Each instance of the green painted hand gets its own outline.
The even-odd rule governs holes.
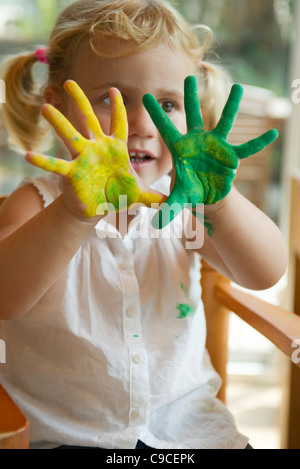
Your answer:
[[[196,77],[190,76],[185,79],[184,92],[184,101],[188,131],[186,135],[182,135],[177,129],[152,95],[148,94],[143,97],[143,102],[162,138],[172,154],[174,169],[174,183],[170,194],[151,221],[155,228],[163,228],[188,204],[194,214],[197,215],[196,208],[198,204],[214,204],[220,201],[230,192],[240,159],[244,159],[258,152],[276,139],[278,134],[276,130],[270,130],[259,137],[238,146],[230,145],[226,140],[237,115],[243,91],[242,85],[234,84],[217,126],[211,131],[204,131],[197,88]]]
[[[149,206],[153,203],[160,203],[162,200],[161,196],[143,185],[142,181],[137,182],[137,175],[129,174],[130,164],[127,146],[127,119],[126,112],[120,92],[115,91],[111,124],[112,136],[104,135],[98,120],[87,98],[76,82],[69,80],[63,86],[74,101],[91,138],[86,138],[74,128],[70,122],[53,106],[48,104],[44,105],[42,111],[44,116],[54,128],[69,149],[73,157],[72,162],[31,152],[26,155],[27,161],[39,167],[63,176],[65,180],[64,193],[67,205],[74,213],[83,212],[84,217],[93,217],[97,215],[103,215],[113,207],[116,210],[126,210],[131,204],[139,203]],[[120,206],[119,200],[124,201],[125,206]],[[121,199],[120,195],[128,196]],[[76,199],[74,203],[74,193]],[[78,205],[83,208],[78,209]]]

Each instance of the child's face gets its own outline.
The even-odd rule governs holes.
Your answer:
[[[144,182],[150,185],[172,169],[172,161],[170,153],[161,138],[149,115],[143,106],[142,99],[144,94],[151,93],[161,105],[180,132],[186,133],[186,122],[184,108],[184,80],[187,76],[196,73],[193,64],[168,46],[163,44],[155,48],[139,52],[126,57],[114,58],[101,57],[95,54],[88,45],[84,44],[79,48],[70,78],[74,79],[86,94],[91,104],[103,130],[106,134],[110,134],[110,104],[108,96],[109,88],[114,87],[120,90],[126,107],[129,127],[128,134],[128,149],[132,165]],[[64,111],[73,124],[80,129],[74,110],[68,99],[67,107]],[[106,51],[115,44],[107,41],[100,47]]]

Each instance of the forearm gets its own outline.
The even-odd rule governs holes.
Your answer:
[[[283,237],[277,226],[262,212],[233,188],[228,196],[222,201],[214,206],[205,206],[205,213],[213,228],[213,232],[210,241],[220,257],[232,280],[248,288],[255,289],[263,289],[271,287],[281,278],[286,268],[287,260],[287,255]]]
[[[72,258],[95,225],[89,221],[86,222],[77,218],[68,211],[59,196],[58,199],[0,242],[0,296],[1,300],[0,309],[0,319],[13,319],[27,313],[55,281]]]

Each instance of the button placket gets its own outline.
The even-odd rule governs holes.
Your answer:
[[[129,426],[146,425],[148,409],[149,385],[148,367],[146,350],[143,343],[140,307],[140,296],[139,285],[133,268],[129,270],[128,267],[126,271],[120,273],[120,277],[124,294],[123,311],[123,331],[128,350],[130,388]]]
[[[140,351],[135,351],[131,354],[130,367],[130,402],[129,425],[145,425],[147,421],[148,408],[149,390],[148,364],[146,355]]]

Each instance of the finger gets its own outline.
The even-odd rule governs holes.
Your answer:
[[[278,131],[275,129],[273,129],[268,131],[262,135],[243,144],[236,146],[231,146],[236,152],[237,156],[241,159],[244,159],[260,151],[268,145],[275,141],[278,135]]]
[[[55,130],[58,135],[62,138],[70,150],[75,149],[78,153],[82,151],[87,141],[82,136],[73,126],[68,120],[60,111],[50,104],[44,104],[41,109],[42,114],[52,126]]]
[[[201,114],[200,103],[198,93],[197,80],[194,76],[190,76],[186,78],[184,85],[184,101],[186,117],[187,125],[188,132],[195,130],[203,130],[203,122]]]
[[[85,119],[85,123],[89,131],[92,132],[93,136],[97,137],[101,137],[103,134],[100,124],[98,120],[88,99],[84,93],[76,82],[72,80],[68,80],[64,83],[64,87],[67,92],[75,101],[77,105],[79,110]]]
[[[161,206],[157,212],[156,212],[151,221],[152,226],[156,229],[161,229],[168,225],[183,209],[183,205],[176,198],[175,194],[171,193],[170,195]]]
[[[134,178],[140,190],[139,197],[137,203],[145,205],[149,207],[153,204],[160,204],[166,200],[167,196],[160,191],[156,190],[144,183],[134,169],[129,159],[128,164],[128,171]]]
[[[243,89],[241,85],[236,84],[232,86],[230,94],[224,108],[220,119],[217,125],[214,130],[214,133],[216,133],[221,137],[226,138],[231,130],[238,113],[240,102],[242,98],[243,93]]]
[[[155,192],[151,190],[150,192],[142,191],[140,192],[138,202],[150,208],[152,204],[161,204],[163,201],[165,197],[163,194],[159,193],[156,190]]]
[[[151,118],[158,130],[162,138],[168,147],[170,149],[175,142],[181,137],[181,134],[160,106],[154,97],[150,94],[143,95],[143,103]]]
[[[33,152],[28,152],[25,156],[26,161],[40,168],[44,169],[48,171],[53,172],[62,176],[67,176],[70,171],[71,165],[68,161],[48,156]]]
[[[110,96],[112,104],[111,111],[112,115],[111,126],[111,133],[118,139],[125,141],[127,141],[128,126],[126,109],[124,105],[121,93],[115,88],[110,89]]]

